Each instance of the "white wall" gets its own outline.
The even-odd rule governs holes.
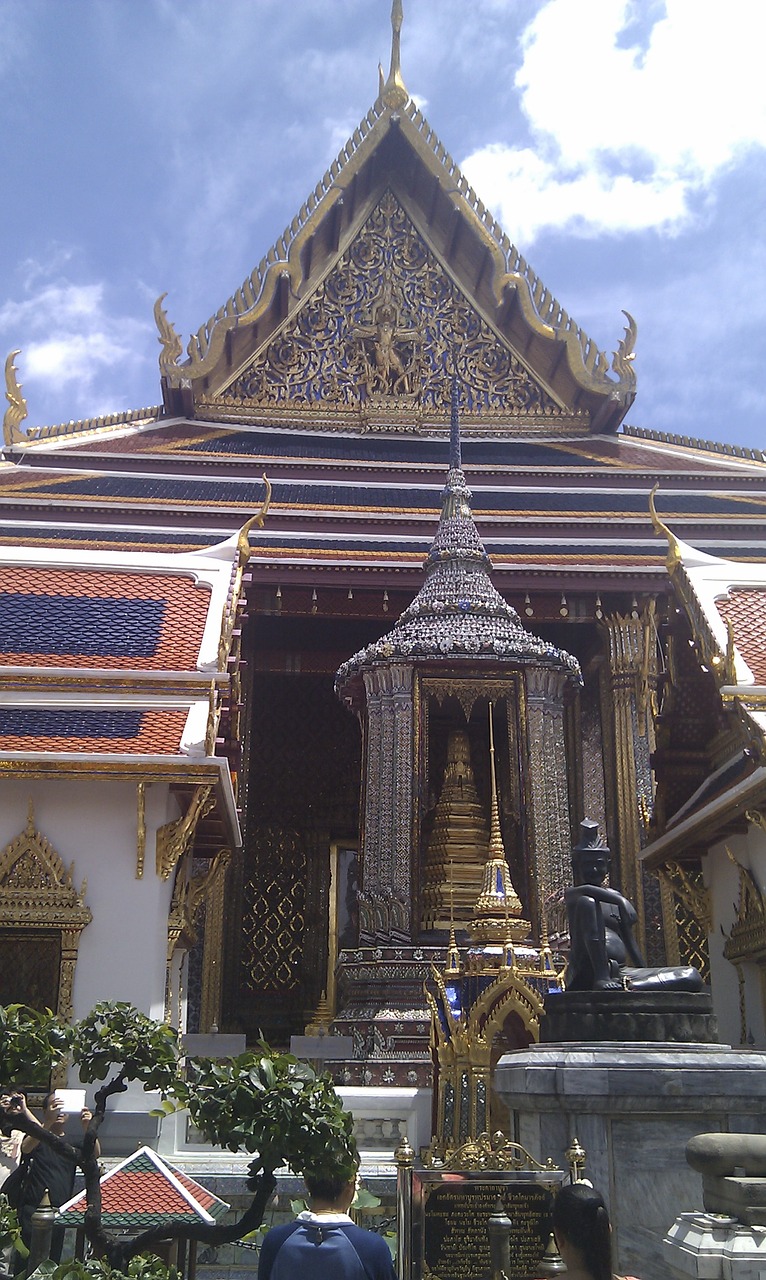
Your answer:
[[[721,1042],[737,1046],[741,1041],[740,996],[737,968],[723,954],[726,941],[737,918],[740,896],[740,879],[738,870],[727,853],[727,847],[741,865],[752,872],[759,883],[762,877],[762,870],[766,864],[766,833],[751,824],[746,834],[734,835],[713,847],[703,861],[704,880],[711,890],[713,917],[713,931],[709,938],[712,989]],[[758,965],[747,963],[742,966],[744,978],[746,1034],[752,1035],[755,1046],[766,1047],[766,1025],[761,977]]]
[[[87,880],[85,899],[94,919],[82,931],[73,994],[75,1020],[84,1016],[101,1000],[126,1000],[156,1019],[164,1017],[167,925],[173,878],[161,881],[154,870],[156,829],[179,812],[166,784],[152,784],[146,788],[146,857],[143,879],[136,879],[137,807],[135,782],[80,780],[71,776],[60,780],[22,781],[14,779],[0,780],[0,849],[21,833],[26,826],[29,798],[34,804],[35,826],[56,850],[67,868],[74,862],[73,881],[79,893],[83,880]]]

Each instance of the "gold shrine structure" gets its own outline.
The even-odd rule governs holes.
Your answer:
[[[245,280],[183,346],[165,293],[157,302],[160,404],[93,419],[38,425],[19,381],[23,352],[8,355],[0,485],[0,753],[0,864],[10,876],[18,840],[47,840],[87,889],[78,895],[56,862],[56,884],[29,886],[28,918],[45,911],[63,1004],[79,1016],[115,992],[193,1032],[223,1031],[283,1043],[317,1020],[352,1037],[353,1057],[333,1065],[337,1081],[353,1087],[429,1086],[433,1079],[430,993],[445,1027],[440,1082],[469,1074],[469,1130],[479,1121],[479,1083],[496,1046],[523,1046],[536,1036],[537,1001],[558,972],[570,849],[583,816],[597,820],[613,852],[613,882],[635,905],[646,964],[693,963],[710,973],[702,839],[672,838],[675,872],[641,850],[656,836],[654,763],[661,769],[659,826],[685,809],[733,740],[718,710],[712,747],[707,687],[649,513],[649,493],[659,480],[662,516],[700,554],[751,564],[766,558],[765,455],[634,425],[636,324],[629,316],[609,355],[579,326],[492,217],[408,92],[399,59],[400,3],[395,2],[391,67],[371,108],[285,230]],[[24,1000],[48,982],[47,1004],[59,1007],[59,993],[32,960],[16,977],[9,961],[20,924],[4,880],[0,916],[1,998]],[[455,996],[484,1018],[487,1060],[467,1062],[450,1030]],[[762,956],[762,921],[749,896],[729,947],[734,964],[751,944]],[[119,924],[121,913],[153,923],[141,945],[104,966]],[[507,901],[489,912],[498,875],[508,877]],[[32,796],[36,835],[25,826]]]

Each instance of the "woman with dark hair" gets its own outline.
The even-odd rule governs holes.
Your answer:
[[[560,1254],[566,1264],[568,1280],[636,1280],[635,1277],[616,1277],[612,1268],[611,1226],[603,1197],[587,1183],[579,1182],[562,1188],[555,1198],[552,1215],[554,1233]]]

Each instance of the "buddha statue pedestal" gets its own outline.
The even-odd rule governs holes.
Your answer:
[[[518,1141],[532,1153],[564,1151],[576,1135],[587,1153],[585,1175],[606,1197],[617,1246],[617,1273],[661,1277],[668,1274],[663,1239],[674,1219],[700,1204],[699,1176],[688,1167],[684,1153],[688,1140],[704,1130],[759,1132],[766,1109],[766,1052],[710,1044],[597,1042],[580,1040],[576,1043],[543,1043],[503,1056],[495,1071],[494,1088],[515,1118]],[[607,992],[611,1003],[647,999],[637,993]],[[597,1009],[599,993],[586,993]]]
[[[706,1044],[717,1043],[717,1025],[709,989],[699,992],[669,991],[572,991],[549,993],[544,1000],[546,1015],[541,1024],[541,1043],[617,1042],[625,1044],[668,1042]]]

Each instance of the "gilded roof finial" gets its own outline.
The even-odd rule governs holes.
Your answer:
[[[5,412],[3,424],[4,442],[6,446],[11,446],[26,438],[25,434],[20,428],[21,422],[26,418],[28,413],[26,400],[21,393],[21,387],[16,376],[15,357],[20,354],[20,350],[15,350],[8,355],[5,364],[6,398],[8,402],[8,407]]]
[[[655,504],[655,496],[659,488],[658,482],[652,489],[649,496],[649,511],[655,534],[662,534],[667,538],[668,546],[666,561],[667,572],[672,575],[682,560],[681,548],[677,538],[663,521],[658,517]]]
[[[162,347],[159,359],[160,374],[168,374],[177,370],[179,360],[182,354],[182,342],[172,322],[168,319],[166,310],[162,306],[163,301],[167,297],[167,293],[163,293],[157,299],[154,305],[154,316],[159,334],[158,340]]]
[[[392,35],[392,45],[390,69],[387,81],[381,85],[380,97],[386,106],[394,109],[404,106],[409,99],[409,94],[404,84],[401,73],[401,62],[400,43],[403,14],[402,0],[393,0],[391,13]],[[382,83],[382,69],[379,76]]]
[[[265,473],[262,477],[266,488],[266,493],[260,511],[246,522],[239,531],[237,537],[238,556],[240,569],[244,569],[250,559],[251,549],[249,539],[250,532],[255,528],[262,528],[269,508],[272,492],[272,487]]]
[[[627,393],[635,393],[637,381],[634,365],[635,355],[634,351],[637,334],[637,325],[633,317],[626,310],[621,313],[626,317],[627,323],[623,337],[618,345],[617,351],[613,352],[612,370],[618,377],[622,385]]]

